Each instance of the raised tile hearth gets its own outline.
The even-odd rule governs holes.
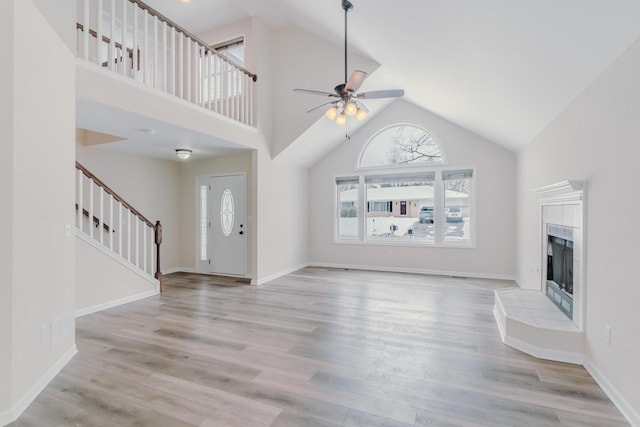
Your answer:
[[[563,313],[543,294],[539,290],[514,289],[495,290],[495,299],[494,312],[503,341],[510,346],[539,358],[581,364],[583,360],[583,334],[573,322]]]

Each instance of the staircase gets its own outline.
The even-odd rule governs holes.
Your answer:
[[[76,162],[76,214],[75,219],[76,237],[87,245],[78,245],[76,250],[77,260],[78,291],[77,298],[77,315],[87,314],[161,292],[160,247],[162,239],[162,228],[159,221],[154,223],[149,220],[83,166]]]

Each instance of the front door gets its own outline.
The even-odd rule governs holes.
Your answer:
[[[245,275],[247,266],[246,196],[246,180],[244,175],[230,175],[209,178],[210,190],[208,207],[210,220],[209,227],[209,246],[210,272],[218,274]]]

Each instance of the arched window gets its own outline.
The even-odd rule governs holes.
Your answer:
[[[394,124],[383,129],[371,137],[363,148],[358,160],[357,168],[368,168],[395,167],[405,165],[430,165],[447,164],[444,150],[432,134],[423,128],[412,124]]]

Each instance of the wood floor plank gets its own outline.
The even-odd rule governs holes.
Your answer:
[[[537,359],[502,344],[492,312],[494,290],[515,285],[506,281],[309,267],[258,286],[249,286],[245,280],[181,273],[164,276],[164,294],[76,319],[78,353],[12,426],[115,426],[227,427],[443,426],[590,426],[622,427],[629,424],[583,367]]]

